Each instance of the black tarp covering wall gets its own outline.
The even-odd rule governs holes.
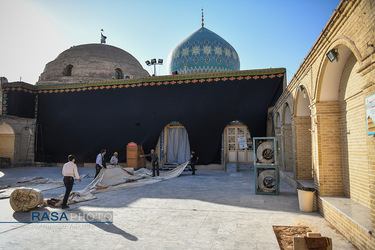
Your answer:
[[[108,159],[114,151],[118,151],[120,160],[125,162],[126,154],[126,145],[130,142],[135,142],[143,147],[146,152],[155,147],[161,132],[166,125],[173,121],[177,121],[184,125],[188,133],[191,147],[199,154],[201,164],[220,163],[222,133],[227,124],[234,120],[240,120],[247,125],[252,136],[266,136],[267,109],[275,103],[282,92],[284,74],[272,77],[268,74],[261,74],[254,79],[254,74],[250,79],[235,77],[229,80],[230,76],[218,77],[213,80],[200,82],[199,76],[179,83],[177,75],[175,80],[171,79],[167,81],[155,78],[155,82],[148,81],[148,86],[144,86],[145,81],[140,81],[129,87],[115,88],[105,83],[97,84],[95,89],[90,89],[53,93],[39,93],[39,99],[37,123],[41,125],[37,142],[39,146],[36,155],[36,161],[65,162],[68,154],[76,154],[78,162],[94,162],[97,154],[103,148],[107,148]]]
[[[2,106],[4,115],[8,115],[20,117],[25,118],[35,118],[35,102],[36,94],[35,96],[34,86],[27,84],[19,82],[20,83],[4,84],[5,88],[3,90],[3,101]]]

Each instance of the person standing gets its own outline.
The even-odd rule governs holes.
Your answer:
[[[139,157],[143,157],[150,156],[151,158],[151,162],[152,166],[153,176],[155,176],[155,170],[158,177],[159,175],[159,166],[158,159],[159,159],[157,154],[155,153],[154,149],[151,149],[151,153],[146,155],[142,155]]]
[[[195,168],[196,162],[197,162],[199,158],[196,154],[195,151],[191,151],[190,160],[190,165],[192,169],[192,175],[195,175]]]
[[[118,164],[118,153],[116,152],[114,152],[114,154],[111,158],[110,160],[110,164],[113,165],[117,166]]]
[[[97,155],[96,162],[96,173],[94,179],[95,179],[101,170],[101,169],[106,168],[106,164],[104,156],[106,154],[106,150],[104,149],[102,149],[100,153]]]
[[[68,158],[68,162],[63,165],[62,173],[64,177],[63,176],[63,181],[66,188],[66,190],[62,204],[62,209],[69,208],[67,204],[68,198],[73,187],[74,183],[74,175],[79,182],[81,182],[81,180],[78,173],[77,167],[75,163],[75,156],[73,155],[69,155]]]

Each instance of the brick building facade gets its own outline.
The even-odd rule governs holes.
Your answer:
[[[332,16],[273,109],[275,129],[274,134],[278,139],[281,164],[281,177],[295,188],[299,186],[314,186],[316,190],[315,209],[360,249],[375,249],[375,239],[372,233],[375,229],[375,136],[367,132],[365,98],[375,93],[374,81],[375,77],[375,1],[369,0],[346,1],[342,0]],[[337,57],[331,62],[326,54],[331,51]]]

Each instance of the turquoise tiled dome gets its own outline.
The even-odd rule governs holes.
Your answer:
[[[168,58],[167,67],[171,75],[175,70],[180,74],[199,73],[208,72],[214,72],[233,71],[240,70],[240,61],[237,53],[233,47],[226,41],[218,35],[205,27],[202,27],[188,36],[179,43],[175,47],[170,53]]]

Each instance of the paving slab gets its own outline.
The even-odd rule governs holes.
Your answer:
[[[254,189],[254,173],[252,167],[238,169],[237,173],[228,173],[222,170],[198,170],[194,176],[189,172],[184,172],[177,178],[141,187],[96,194],[97,199],[73,204],[66,210],[48,207],[38,208],[33,211],[77,214],[100,212],[113,212],[113,223],[96,223],[87,219],[81,223],[20,223],[31,220],[31,212],[21,213],[14,213],[9,204],[9,199],[0,199],[0,249],[158,249],[279,249],[272,226],[308,226],[314,231],[333,239],[333,248],[338,249],[356,249],[351,243],[316,212],[308,213],[299,211],[297,193],[284,182],[280,181],[280,195],[256,195]],[[22,167],[24,168],[0,169],[4,174],[1,181],[11,178],[38,176],[49,178],[61,178],[61,167]],[[65,188],[57,188],[43,192],[46,199],[62,194]],[[73,187],[73,191],[83,189],[93,178],[87,178]],[[94,168],[79,168],[80,176],[94,172]]]

